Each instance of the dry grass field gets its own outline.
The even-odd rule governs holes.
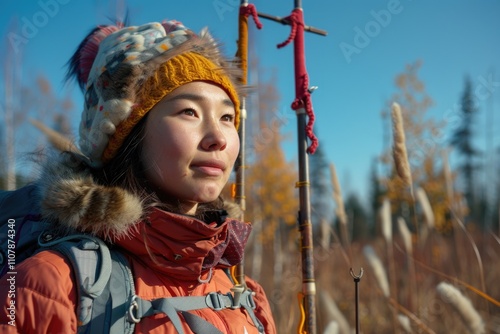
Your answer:
[[[327,249],[317,245],[315,249],[315,274],[317,286],[317,315],[318,333],[324,333],[329,323],[334,321],[332,333],[355,333],[355,289],[354,280],[350,274],[350,267],[357,274],[362,267],[364,272],[359,284],[359,324],[361,333],[500,333],[500,244],[498,236],[473,230],[457,230],[452,235],[444,236],[434,232],[418,240],[414,235],[412,242],[412,257],[408,254],[401,237],[396,233],[390,244],[383,238],[353,243],[348,250],[333,241]],[[271,302],[279,333],[296,333],[299,316],[297,294],[301,288],[300,259],[296,243],[291,236],[286,250],[275,250],[271,244],[263,245],[261,269],[259,279],[266,291]],[[442,281],[457,289],[459,294],[457,298],[450,292],[438,293],[437,287]],[[365,254],[368,245],[380,262],[381,268],[374,268]],[[248,275],[253,271],[252,247],[248,248],[246,265]],[[377,269],[388,280],[389,291],[385,293],[377,276]]]

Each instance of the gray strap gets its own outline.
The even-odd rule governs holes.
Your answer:
[[[138,323],[144,317],[150,316],[159,313],[163,313],[168,316],[177,332],[183,334],[182,324],[176,309],[173,304],[171,300],[175,298],[177,299],[185,297],[162,298],[151,301],[145,300],[135,296],[132,302],[132,304],[129,310],[128,315],[131,321]],[[196,303],[203,302],[203,306],[199,307],[201,308],[205,307],[205,303],[199,299],[204,299],[204,297],[191,297],[196,299],[191,302]]]
[[[192,331],[196,333],[217,334],[222,333],[217,328],[202,318],[186,311],[208,308],[218,311],[229,308],[235,309],[244,307],[253,321],[260,333],[264,332],[263,326],[254,314],[255,304],[252,297],[252,292],[246,289],[241,295],[237,305],[231,293],[224,294],[212,292],[204,296],[191,296],[179,297],[161,298],[150,301],[144,300],[136,296],[133,301],[133,304],[129,311],[129,316],[133,322],[139,322],[141,318],[158,313],[164,313],[169,317],[178,333],[183,334],[182,324],[178,312],[181,312]]]
[[[111,273],[111,262],[108,268],[101,268],[102,262],[97,251],[92,249],[89,242],[82,244],[78,242],[72,242],[68,240],[64,240],[57,244],[51,243],[51,248],[63,254],[70,262],[75,273],[77,285],[79,300],[77,313],[79,324],[83,326],[87,325],[92,320],[92,311],[94,298],[102,294]],[[106,248],[109,258],[110,258],[109,252]],[[84,247],[91,248],[90,250]]]
[[[78,274],[80,278],[83,278],[82,283],[82,287],[87,295],[94,298],[100,295],[106,286],[111,274],[111,256],[108,247],[103,241],[98,238],[83,234],[71,235],[65,237],[53,239],[47,239],[47,234],[41,233],[39,241],[40,246],[46,248],[51,247],[64,253],[64,255],[69,255],[70,259],[74,258],[79,260],[75,267],[79,270]],[[85,252],[88,250],[97,250],[98,248],[100,252],[100,256],[98,260],[96,252]],[[65,243],[67,241],[76,241],[73,244]],[[95,273],[95,279],[93,275],[87,275],[87,273]],[[99,264],[98,270],[95,269],[97,264]]]
[[[91,322],[92,328],[91,333],[105,333],[109,328],[109,333],[129,334],[133,333],[135,324],[127,321],[126,315],[132,299],[135,294],[135,288],[132,275],[126,259],[122,254],[116,251],[111,251],[112,263],[112,270],[110,279],[101,299],[107,301],[106,308],[101,310],[97,309],[97,300],[94,301],[94,314],[98,317],[105,318],[105,322],[103,328],[93,324],[95,319],[94,315]],[[107,300],[105,295],[108,295]]]
[[[208,296],[204,296],[161,298],[152,301],[148,301],[138,298],[136,300],[138,307],[136,315],[139,319],[156,313],[163,313],[169,317],[174,327],[179,334],[184,334],[181,321],[178,312],[181,312],[187,324],[194,333],[207,334],[222,334],[222,332],[204,319],[186,311],[207,308],[209,302],[212,306],[211,295],[217,295],[217,293],[210,293]],[[219,310],[223,308],[218,308]]]
[[[183,311],[181,313],[188,324],[193,333],[198,334],[223,334],[221,331],[211,324],[204,319],[191,313]]]
[[[183,334],[184,333],[180,319],[176,309],[174,307],[168,300],[169,299],[158,299],[152,302],[152,304],[153,310],[157,311],[162,312],[168,316],[179,334]]]
[[[163,303],[167,304],[177,311],[186,311],[202,309],[207,307],[217,311],[227,308],[233,307],[233,298],[230,293],[224,294],[212,292],[204,296],[192,296],[176,297],[160,298],[152,301],[144,300],[136,296],[134,300],[137,304],[138,309],[136,313],[138,317],[149,316],[156,313],[155,310],[159,310]]]
[[[244,307],[247,312],[251,318],[254,324],[260,333],[264,334],[264,327],[253,311],[256,307],[255,302],[254,302],[252,293],[254,293],[247,289],[242,293],[242,295],[240,301],[241,302],[241,306]]]
[[[116,259],[112,262],[111,254],[107,245],[99,238],[83,234],[70,235],[59,238],[55,237],[46,231],[39,236],[39,245],[46,249],[50,248],[59,252],[69,260],[75,273],[79,299],[77,313],[79,325],[78,333],[105,333],[114,326],[119,326],[119,333],[126,333],[125,327],[134,327],[131,323],[127,322],[125,316],[128,308],[127,304],[136,291],[125,293],[130,290],[130,279],[125,278],[132,275],[124,276],[123,271],[128,267],[125,262]],[[112,285],[121,284],[122,290],[113,294]],[[123,286],[128,284],[128,290]]]
[[[89,301],[93,302],[92,303],[92,312],[90,315],[91,320],[87,324],[83,324],[78,327],[78,334],[98,333],[107,334],[110,327],[111,306],[110,303],[111,298],[109,289],[105,289],[101,295],[94,299]]]

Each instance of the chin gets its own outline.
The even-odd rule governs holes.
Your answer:
[[[196,198],[194,200],[195,202],[200,203],[209,203],[214,201],[218,199],[220,195],[220,192],[215,192],[213,193],[207,194],[203,194],[196,196]]]
[[[219,198],[219,195],[215,196],[202,196],[196,199],[196,202],[199,203],[209,203],[215,201]]]
[[[195,201],[199,203],[207,203],[212,202],[218,199],[222,191],[222,187],[212,185],[208,185],[204,187],[200,187],[193,192],[194,196],[193,196]]]

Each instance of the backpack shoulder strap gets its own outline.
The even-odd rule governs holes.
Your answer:
[[[112,250],[100,239],[91,235],[81,234],[70,235],[55,239],[51,233],[43,232],[38,240],[42,248],[56,250],[66,257],[72,265],[77,284],[79,302],[77,314],[78,320],[78,333],[133,333],[135,323],[127,320],[126,315],[135,293],[135,289],[131,272],[126,258],[116,250]]]
[[[202,318],[187,311],[209,308],[215,311],[219,311],[225,309],[237,309],[243,307],[249,315],[260,333],[264,333],[264,328],[261,322],[258,320],[253,311],[256,307],[253,297],[253,292],[246,288],[244,291],[234,292],[234,295],[229,292],[226,295],[219,292],[211,292],[204,296],[190,296],[161,298],[150,301],[135,296],[129,312],[129,316],[134,322],[139,322],[141,318],[158,313],[164,313],[169,317],[178,333],[182,334],[184,333],[178,313],[181,313],[192,331],[196,333],[217,334],[222,333],[217,328]]]

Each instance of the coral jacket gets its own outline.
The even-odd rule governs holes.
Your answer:
[[[147,221],[142,221],[116,242],[128,258],[135,280],[136,294],[146,300],[174,296],[202,296],[210,292],[228,293],[233,285],[224,270],[236,261],[241,260],[241,254],[247,235],[242,237],[246,224],[228,219],[221,225],[209,224],[190,217],[173,214],[155,209]],[[53,251],[43,251],[17,265],[15,279],[15,298],[9,298],[8,293],[12,290],[8,274],[0,279],[0,302],[3,306],[0,312],[0,333],[76,333],[77,329],[76,309],[77,305],[77,288],[74,284],[72,268],[65,258]],[[191,312],[208,321],[224,333],[258,333],[252,321],[244,309],[215,311],[207,308]],[[264,326],[266,333],[276,333],[269,303],[261,286],[247,277],[247,285],[255,294],[254,299],[257,306],[255,313]],[[162,314],[144,318],[135,328],[135,333],[177,333],[168,317]],[[12,315],[11,301],[15,301],[15,321],[11,323]],[[183,323],[185,334],[192,333],[187,324]]]

